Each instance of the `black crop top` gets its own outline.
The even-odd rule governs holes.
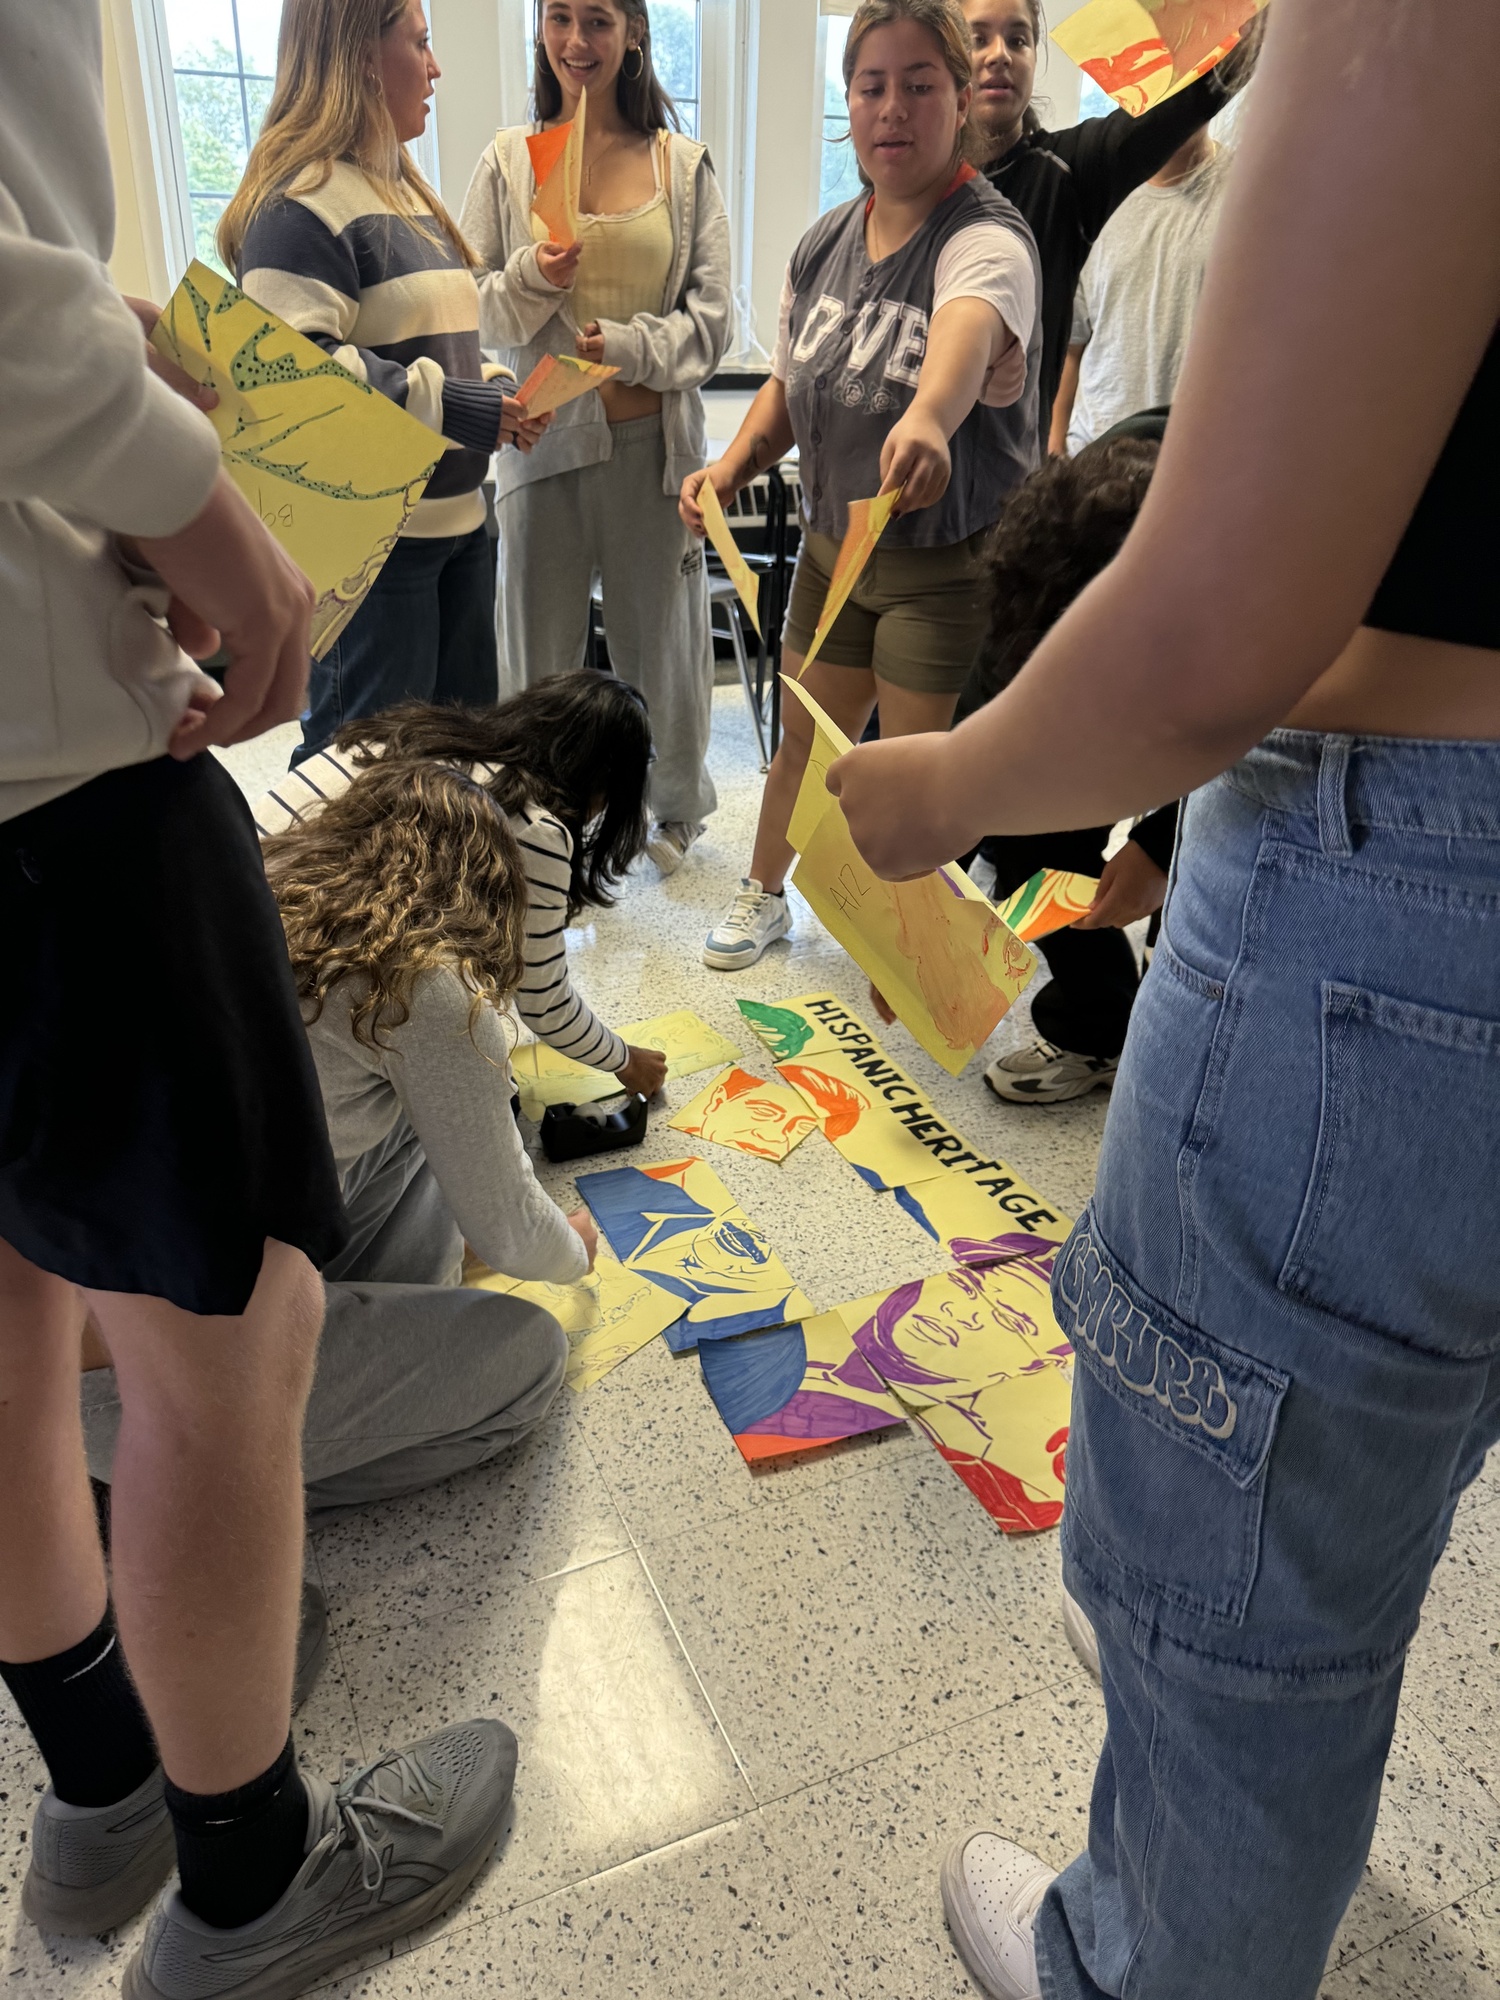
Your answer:
[[[1365,623],[1380,630],[1500,651],[1500,333],[1497,329],[1432,475],[1366,617]]]

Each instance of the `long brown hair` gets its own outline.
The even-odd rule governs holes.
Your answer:
[[[634,77],[628,75],[623,64],[616,80],[616,101],[621,114],[635,130],[648,134],[665,129],[682,130],[682,121],[671,98],[655,73],[651,45],[649,16],[645,0],[607,0],[625,14],[627,25],[639,25],[640,68]],[[561,86],[546,53],[542,35],[542,23],[547,0],[534,0],[534,34],[533,111],[539,124],[558,117],[564,104]]]
[[[350,1011],[354,1038],[373,1050],[384,1046],[380,1036],[409,1020],[415,984],[423,974],[443,967],[456,972],[471,992],[470,1031],[486,1001],[502,1007],[521,982],[527,893],[516,842],[503,812],[483,787],[454,766],[385,757],[365,770],[314,817],[263,843],[266,874],[277,899],[299,996],[319,1018],[332,990],[345,979],[358,978],[359,988]]]
[[[397,137],[378,78],[372,82],[370,64],[377,44],[403,17],[408,0],[285,0],[281,21],[275,87],[242,178],[219,223],[216,241],[226,268],[235,272],[250,222],[266,203],[285,191],[312,192],[326,183],[337,160],[353,160],[388,207],[429,233],[441,232],[470,269],[478,263],[451,216]]]
[[[843,54],[842,69],[846,97],[851,86],[862,41],[875,29],[901,21],[910,21],[929,32],[938,45],[946,68],[960,91],[973,85],[972,35],[957,0],[860,0],[849,25]],[[972,125],[967,119],[959,133],[954,162],[968,156],[973,144]]]

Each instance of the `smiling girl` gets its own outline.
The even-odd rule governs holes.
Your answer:
[[[1007,497],[1037,463],[1038,275],[1034,243],[1022,218],[963,159],[971,97],[969,33],[956,0],[863,0],[850,24],[843,62],[852,139],[868,194],[824,214],[796,247],[785,280],[773,368],[725,457],[683,484],[682,517],[701,536],[700,486],[708,478],[725,502],[796,444],[800,455],[803,533],[784,636],[784,667],[856,741],[878,705],[883,737],[946,729],[984,630],[983,544]],[[807,708],[788,699],[783,737],[768,775],[749,875],[704,947],[704,963],[727,971],[750,965],[791,928],[783,884],[793,855],[786,832],[812,740]],[[901,489],[896,516],[814,662],[802,673],[853,500]]]
[[[243,178],[219,225],[219,251],[247,294],[323,347],[361,379],[442,436],[443,457],[363,605],[311,675],[310,710],[295,762],[321,749],[345,723],[404,701],[493,702],[498,688],[493,622],[494,572],[480,487],[492,453],[508,440],[528,451],[541,431],[483,370],[472,252],[405,148],[424,131],[438,70],[420,0],[288,0],[283,12],[275,90]]]
[[[729,238],[724,206],[705,147],[675,129],[677,115],[654,72],[645,0],[544,0],[538,10],[533,93],[538,125],[501,130],[480,161],[462,209],[462,227],[481,258],[482,337],[523,379],[545,354],[574,355],[618,368],[616,379],[563,407],[544,446],[527,460],[505,459],[498,470],[502,587],[500,614],[505,677],[510,692],[584,665],[594,580],[601,581],[611,663],[647,699],[657,757],[652,776],[650,853],[665,874],[679,865],[717,801],[706,766],[713,674],[706,575],[701,550],[676,515],[677,490],[707,456],[701,387],[718,367],[731,329]],[[526,143],[528,133],[571,120],[587,94],[579,243],[567,248],[552,243],[531,212],[535,183]]]

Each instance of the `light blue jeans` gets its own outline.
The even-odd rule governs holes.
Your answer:
[[[1057,1263],[1054,1300],[1077,1357],[1062,1539],[1065,1580],[1098,1628],[1108,1731],[1093,1793],[1088,1850],[1057,1879],[1038,1916],[1037,1944],[1045,2000],[1314,2000],[1332,1939],[1367,1858],[1408,1646],[1459,1495],[1500,1433],[1500,744],[1428,743],[1280,732],[1188,803],[1161,939],[1136,1009],[1109,1116],[1096,1192]]]

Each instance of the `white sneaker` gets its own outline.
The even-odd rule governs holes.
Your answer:
[[[774,942],[789,935],[792,924],[785,891],[778,895],[765,891],[757,880],[744,878],[728,913],[706,937],[702,962],[712,969],[733,970],[754,964]]]
[[[705,831],[705,822],[658,821],[654,824],[646,845],[646,851],[664,877],[677,872],[691,847]]]
[[[984,1072],[985,1082],[1004,1100],[1017,1103],[1048,1104],[1081,1097],[1097,1087],[1111,1085],[1119,1068],[1119,1058],[1096,1058],[1063,1049],[1041,1038],[1032,1044],[997,1058]]]
[[[1074,1653],[1097,1683],[1101,1680],[1099,1652],[1096,1632],[1086,1613],[1064,1586],[1062,1592],[1062,1620],[1065,1634]]]
[[[1055,1874],[1031,1853],[990,1831],[975,1831],[954,1844],[943,1860],[940,1879],[943,1904],[953,1942],[969,1975],[992,2000],[1041,2000],[1033,1936],[1034,1917]]]

